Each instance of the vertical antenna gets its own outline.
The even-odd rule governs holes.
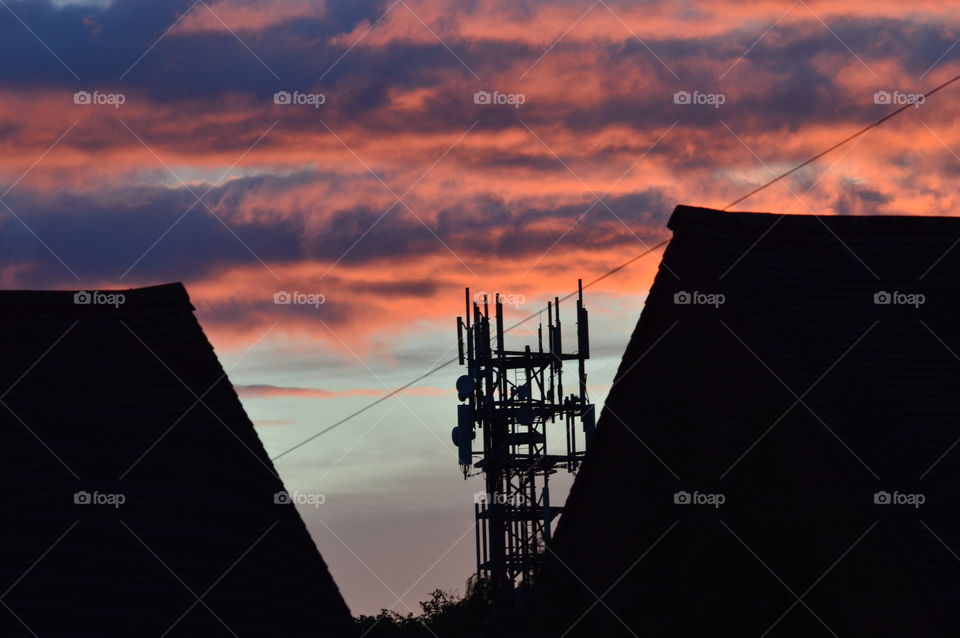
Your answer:
[[[538,344],[539,352],[543,353],[543,325],[541,320],[538,326]]]
[[[495,293],[496,330],[497,348],[501,356],[505,349],[504,340],[503,308],[500,299],[499,293]]]
[[[466,327],[468,331],[471,325],[470,318],[471,313],[470,292],[470,288],[466,286],[465,291],[465,309]]]
[[[554,350],[554,354],[557,361],[556,370],[557,368],[557,401],[563,401],[562,368],[563,357],[562,350],[562,331],[560,317],[559,298],[555,296],[554,303],[555,309],[556,329],[555,333],[556,343]]]
[[[581,401],[585,404],[587,396],[586,383],[585,361],[590,355],[589,335],[588,324],[588,314],[583,301],[583,294],[582,279],[578,279],[577,322],[578,354],[580,355],[578,368],[579,376],[579,392]]]

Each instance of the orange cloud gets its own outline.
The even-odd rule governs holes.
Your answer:
[[[321,2],[310,0],[223,0],[194,5],[177,26],[171,30],[171,35],[178,35],[212,31],[217,32],[240,32],[261,30],[293,19],[307,17],[322,17],[325,13],[325,5]]]
[[[359,388],[337,391],[299,387],[289,387],[261,384],[234,386],[239,396],[246,398],[270,398],[285,397],[308,398],[320,398],[325,399],[364,396],[383,396],[391,390],[381,390],[370,388]],[[405,394],[416,396],[427,396],[434,397],[447,395],[453,392],[430,386],[418,386],[406,390]]]

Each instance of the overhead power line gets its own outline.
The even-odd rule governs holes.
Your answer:
[[[424,379],[458,361],[460,357],[456,357],[439,364],[407,383],[397,388],[362,407],[306,439],[275,456],[270,460],[276,460],[332,430],[390,398],[397,395]],[[583,285],[583,289],[586,289],[632,264],[634,262],[666,245],[669,240],[664,240],[659,243],[611,270]],[[537,317],[543,313],[545,308],[526,317],[506,328],[504,332],[509,332],[530,320]],[[576,295],[579,291],[574,291],[559,299],[564,301]]]
[[[819,159],[896,116],[909,108],[914,107],[914,103],[907,103],[845,138],[742,196],[720,210],[724,211],[758,193],[788,176]],[[455,357],[434,367],[407,383],[391,391],[275,456],[271,460],[275,461],[356,417],[392,397],[396,396],[420,381],[451,365],[460,359]],[[586,289],[624,269],[667,244],[669,240],[664,240],[594,279],[582,287]],[[925,100],[948,86],[960,80],[960,75],[957,75],[923,94]],[[543,309],[528,316],[507,328],[506,333],[543,313]],[[575,295],[577,290],[562,297],[559,301],[564,301]]]
[[[915,107],[915,103],[909,103],[900,107],[815,155],[741,197],[720,209],[724,211],[783,179],[784,178],[828,154],[899,114],[911,107]],[[960,75],[957,75],[924,94],[924,100],[946,87],[960,79]]]

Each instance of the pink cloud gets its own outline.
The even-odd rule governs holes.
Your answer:
[[[326,399],[365,396],[381,397],[391,391],[387,389],[361,388],[334,391],[315,388],[279,386],[264,384],[256,384],[252,385],[234,385],[239,396],[246,398],[271,398],[284,397],[307,398],[319,398]],[[416,386],[404,392],[413,396],[423,396],[436,397],[450,394],[454,391],[428,386]]]

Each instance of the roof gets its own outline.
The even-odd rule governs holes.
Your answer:
[[[0,297],[0,503],[5,515],[0,531],[0,580],[3,590],[0,626],[3,636],[264,635],[305,636],[352,636],[350,613],[294,505],[275,503],[283,485],[200,325],[182,284],[118,291],[2,291]]]
[[[960,324],[960,218],[908,216],[856,217],[730,213],[679,205],[668,224],[674,232],[602,412],[594,444],[574,484],[537,586],[541,603],[550,605],[549,633],[571,635],[797,635],[946,636],[960,619],[960,504]]]

